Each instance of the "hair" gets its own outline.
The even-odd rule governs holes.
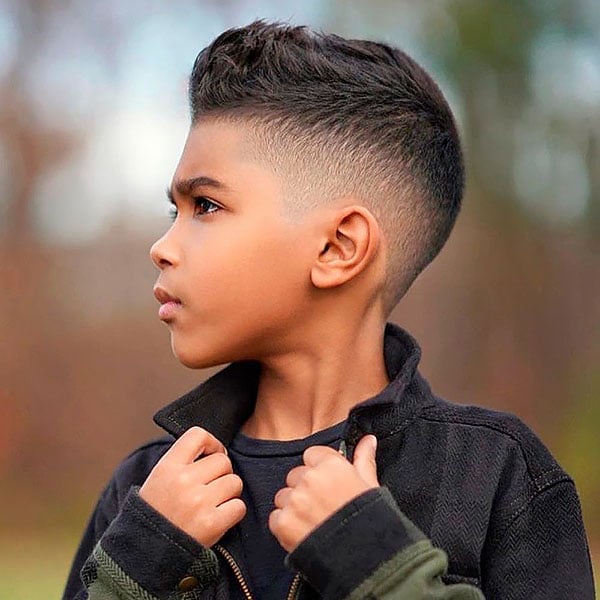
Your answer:
[[[251,123],[253,139],[260,149],[258,153],[284,181],[286,200],[293,211],[305,210],[344,194],[359,198],[373,213],[382,228],[388,249],[384,296],[388,313],[399,301],[422,270],[436,257],[450,234],[460,208],[464,184],[464,167],[458,132],[451,111],[441,91],[426,71],[404,52],[385,43],[349,39],[296,26],[258,20],[247,26],[226,30],[196,57],[189,84],[192,126],[205,116],[227,119],[244,119]]]

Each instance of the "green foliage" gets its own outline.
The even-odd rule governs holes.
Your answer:
[[[455,51],[450,57],[449,66],[452,71],[457,71],[473,62],[500,72],[524,72],[527,68],[531,46],[543,22],[538,13],[530,2],[520,2],[501,0],[489,0],[482,2],[455,0],[450,5],[450,13],[454,20],[458,35]]]
[[[575,387],[573,397],[564,399],[570,405],[569,416],[562,429],[563,433],[559,453],[562,458],[563,465],[572,476],[576,482],[582,503],[585,521],[588,525],[600,523],[600,505],[597,500],[600,496],[600,469],[598,463],[600,459],[600,436],[598,432],[600,421],[600,368],[584,375]]]

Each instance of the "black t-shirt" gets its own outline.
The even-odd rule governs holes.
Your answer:
[[[247,513],[244,519],[236,526],[242,546],[244,555],[242,559],[252,592],[255,598],[263,600],[286,598],[292,583],[293,573],[284,566],[285,552],[268,528],[268,518],[274,507],[273,500],[276,493],[285,486],[285,479],[291,469],[302,464],[302,454],[307,447],[318,445],[326,445],[338,449],[341,441],[345,425],[345,421],[303,439],[287,441],[277,441],[253,439],[239,432],[233,440],[228,450],[234,470],[242,479],[244,483],[242,497],[247,507]]]

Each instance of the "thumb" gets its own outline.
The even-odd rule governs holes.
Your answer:
[[[377,438],[373,435],[366,435],[360,440],[355,449],[354,454],[353,464],[361,478],[368,484],[374,487],[378,487],[379,485],[377,474],[376,460]]]

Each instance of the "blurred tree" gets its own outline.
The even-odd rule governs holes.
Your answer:
[[[36,84],[32,71],[36,63],[49,24],[55,11],[60,10],[56,3],[33,0],[24,0],[17,3],[3,2],[2,10],[3,18],[11,22],[13,26],[15,48],[11,60],[0,81],[0,136],[8,165],[8,170],[12,175],[10,183],[11,191],[5,213],[4,229],[7,242],[11,245],[28,246],[37,243],[33,225],[31,205],[39,179],[74,152],[80,141],[79,136],[63,127],[59,118],[50,126],[39,119],[33,103],[32,86]]]

